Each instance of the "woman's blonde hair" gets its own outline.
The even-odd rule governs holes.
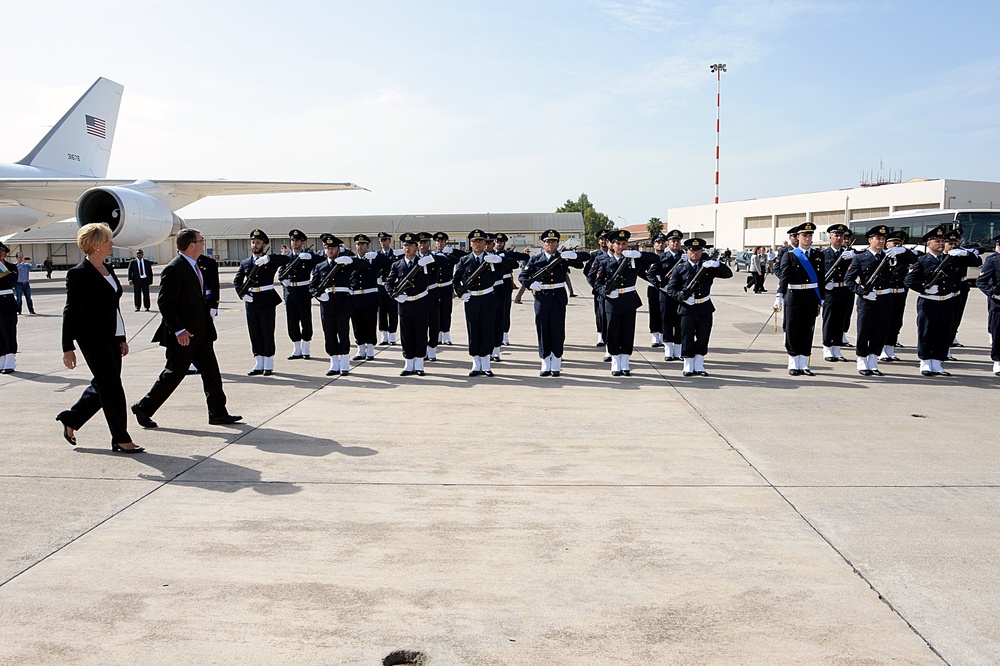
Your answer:
[[[77,244],[84,254],[89,255],[95,251],[99,246],[112,238],[112,231],[106,224],[100,223],[89,223],[80,228],[77,235]]]

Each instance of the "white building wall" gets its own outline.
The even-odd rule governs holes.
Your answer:
[[[761,245],[780,247],[786,238],[787,227],[781,225],[778,216],[805,215],[811,218],[814,213],[844,210],[846,220],[873,216],[864,212],[870,209],[887,208],[890,213],[898,208],[929,204],[941,208],[1000,208],[1000,183],[937,179],[915,181],[872,187],[847,189],[723,203],[671,209],[667,213],[667,229],[681,229],[687,236],[697,235],[712,240],[717,247],[735,250]],[[773,221],[771,229],[744,229],[745,218],[771,215]],[[826,233],[817,235],[817,242],[826,242]],[[718,207],[718,223],[714,222]]]

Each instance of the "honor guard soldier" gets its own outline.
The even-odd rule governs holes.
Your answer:
[[[656,287],[658,306],[662,322],[661,327],[665,361],[676,361],[682,359],[681,320],[678,302],[669,294],[667,289],[672,272],[685,255],[682,246],[683,234],[679,229],[673,229],[665,234],[665,250],[656,263],[652,264],[646,274],[651,287]],[[654,297],[650,296],[650,304]]]
[[[988,302],[988,327],[991,345],[991,358],[993,362],[992,372],[1000,378],[1000,234],[992,238],[994,245],[994,253],[984,261],[980,274],[976,281],[976,286],[986,295]]]
[[[277,276],[284,288],[287,330],[290,339],[293,343],[293,350],[287,360],[306,359],[310,358],[310,343],[313,336],[312,307],[312,298],[309,291],[310,277],[314,266],[325,259],[322,255],[312,253],[304,248],[307,237],[305,233],[298,229],[292,229],[288,234],[290,242],[289,263],[277,272]]]
[[[357,256],[365,259],[364,263],[358,263],[351,279],[351,298],[352,304],[351,323],[357,348],[357,353],[352,360],[374,360],[374,346],[377,340],[377,320],[380,303],[378,277],[391,268],[392,260],[384,255],[371,250],[371,238],[364,234],[358,234],[353,237]]]
[[[234,279],[237,294],[244,302],[252,350],[255,360],[255,366],[247,375],[271,375],[274,367],[276,307],[282,300],[275,290],[274,280],[277,270],[291,261],[289,256],[278,254],[267,254],[266,249],[269,244],[269,238],[263,230],[255,229],[250,235],[251,256],[241,262]]]
[[[952,347],[960,347],[964,346],[958,341],[957,333],[961,323],[974,279],[969,279],[967,272],[960,275],[960,281],[958,294],[956,298],[955,315]],[[962,241],[962,228],[953,229],[946,237],[945,244],[945,252],[948,253],[952,249],[961,247]],[[978,249],[972,248],[966,248],[970,253],[967,257],[969,267],[977,267],[982,265],[982,260],[978,255]],[[949,360],[954,360],[949,351]]]
[[[350,368],[350,325],[352,309],[352,289],[351,284],[354,271],[369,263],[364,259],[346,254],[341,248],[342,240],[329,233],[320,236],[325,248],[325,260],[315,265],[309,287],[311,295],[317,298],[320,302],[321,323],[324,334],[325,350],[330,359],[330,367],[327,372],[327,376],[348,375]]]
[[[541,234],[543,251],[530,258],[526,267],[519,275],[519,281],[532,292],[534,299],[535,322],[538,341],[538,353],[541,360],[540,377],[560,376],[565,337],[566,306],[568,302],[566,279],[570,267],[581,268],[590,257],[589,252],[557,251],[561,233],[554,229],[548,229]]]
[[[384,286],[384,282],[392,265],[403,251],[394,251],[391,246],[393,238],[391,234],[384,232],[378,232],[378,239],[381,247],[377,252],[388,260],[388,266],[378,278],[380,303],[378,318],[378,326],[381,336],[379,345],[395,345],[398,322],[398,303],[390,297]]]
[[[439,317],[439,331],[438,344],[452,345],[450,330],[452,320],[454,295],[453,286],[454,268],[460,258],[466,254],[464,251],[452,248],[447,244],[449,237],[447,233],[438,231],[433,236],[435,247],[434,254],[438,268],[436,293]]]
[[[495,341],[499,302],[495,292],[495,284],[503,260],[499,255],[486,253],[487,235],[482,229],[474,229],[467,235],[472,252],[460,258],[455,268],[453,288],[457,296],[463,300],[468,334],[468,352],[472,359],[472,368],[468,376],[494,376],[490,363]]]
[[[830,238],[830,246],[822,251],[827,268],[822,315],[823,355],[826,362],[847,361],[840,350],[844,338],[845,322],[849,322],[850,314],[854,299],[852,291],[845,284],[845,275],[856,253],[844,244],[845,234],[849,229],[846,225],[838,223],[826,228]]]
[[[659,288],[651,279],[646,288],[647,304],[649,320],[649,329],[651,336],[651,348],[657,348],[664,347],[663,326],[663,320],[660,308]],[[657,255],[658,261],[651,265],[647,273],[648,280],[665,253],[666,243],[666,235],[661,231],[651,240],[653,253]]]
[[[918,294],[917,311],[918,354],[921,374],[930,377],[951,375],[941,367],[947,357],[954,330],[955,305],[960,286],[960,280],[972,262],[968,260],[970,253],[962,248],[954,248],[947,253],[944,252],[946,231],[939,225],[924,235],[922,241],[928,250],[914,262],[904,281],[905,285]]]
[[[18,273],[16,264],[6,261],[10,248],[0,241],[0,374],[12,374],[16,368],[17,338],[17,308],[14,292]]]
[[[825,289],[825,264],[822,252],[811,247],[815,225],[807,221],[795,228],[798,246],[784,253],[781,258],[779,288],[774,305],[775,311],[785,310],[785,347],[789,357],[788,370],[791,376],[815,375],[808,366],[816,322]]]
[[[891,256],[887,270],[889,274],[888,288],[892,294],[891,298],[893,306],[890,325],[885,345],[879,357],[879,361],[892,362],[899,360],[895,353],[895,349],[899,344],[899,335],[902,328],[908,291],[903,283],[910,265],[917,260],[917,255],[911,250],[904,247],[907,237],[906,233],[901,230],[896,230],[889,233],[886,238],[887,251],[896,248],[903,248],[903,252]]]
[[[427,349],[424,360],[437,361],[436,350],[440,337],[440,328],[439,297],[437,293],[439,262],[435,261],[426,267],[428,278],[428,293],[427,304],[428,316]],[[417,256],[418,260],[432,255],[431,246],[432,235],[428,232],[417,232]]]
[[[397,303],[399,327],[403,356],[406,363],[399,376],[425,376],[424,359],[427,353],[428,309],[429,287],[430,281],[428,267],[435,261],[433,256],[417,257],[418,236],[412,233],[403,233],[400,237],[403,247],[403,255],[392,266],[386,280],[386,288]]]
[[[608,253],[598,258],[595,263],[599,264],[595,281],[599,288],[605,320],[604,331],[608,354],[611,356],[612,376],[630,375],[629,357],[634,347],[636,313],[641,303],[636,287],[637,277],[645,278],[648,268],[657,259],[653,253],[626,249],[631,233],[624,229],[617,229],[609,232],[606,237],[610,244]]]
[[[493,252],[504,259],[502,270],[502,283],[498,283],[496,291],[500,305],[499,338],[495,347],[494,360],[500,361],[500,346],[509,346],[510,317],[511,313],[514,286],[513,271],[524,262],[530,259],[530,254],[508,250],[505,246],[509,239],[505,233],[500,232],[495,235],[495,247],[487,246],[487,251]]]
[[[604,332],[603,299],[599,297],[596,281],[596,274],[599,267],[597,263],[598,258],[606,254],[608,249],[607,230],[600,230],[596,236],[599,247],[591,256],[591,260],[585,264],[583,271],[586,279],[591,288],[592,295],[594,295],[594,306],[596,326],[598,334],[598,339],[596,346],[601,347],[606,346]],[[606,354],[605,361],[610,361],[610,354]]]
[[[869,248],[854,257],[845,276],[845,284],[857,297],[857,337],[856,348],[858,373],[863,376],[883,376],[878,367],[878,356],[884,349],[892,322],[893,294],[890,284],[889,260],[904,253],[905,249],[898,247],[886,251],[885,245],[890,229],[884,225],[877,225],[866,232]]]
[[[798,227],[797,226],[788,230],[787,235],[788,244],[782,246],[776,253],[772,271],[780,280],[780,274],[781,262],[784,254],[798,247],[798,234],[797,236]]]
[[[712,248],[702,238],[689,238],[684,243],[686,257],[681,259],[672,273],[667,286],[670,297],[679,304],[681,323],[681,355],[684,364],[682,376],[689,377],[696,375],[707,376],[704,364],[712,328],[715,308],[710,296],[712,284],[716,278],[728,279],[733,276],[732,270],[717,260],[707,258],[704,251]]]

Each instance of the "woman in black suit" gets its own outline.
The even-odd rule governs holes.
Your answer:
[[[126,399],[121,379],[122,359],[128,352],[123,321],[119,309],[119,302],[123,292],[117,277],[104,263],[105,258],[111,255],[113,246],[111,230],[104,224],[86,224],[78,231],[77,242],[87,258],[67,272],[67,298],[63,314],[62,340],[64,365],[70,369],[76,368],[75,339],[94,377],[78,401],[68,410],[62,412],[55,418],[64,426],[64,438],[72,444],[76,444],[75,431],[81,427],[102,408],[111,433],[112,450],[137,454],[145,449],[134,444],[127,430]]]

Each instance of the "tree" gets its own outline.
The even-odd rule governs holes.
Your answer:
[[[659,217],[651,217],[646,228],[650,242],[660,233],[663,231],[663,224]]]
[[[602,230],[615,228],[606,214],[596,211],[585,192],[575,201],[568,199],[563,206],[559,207],[555,212],[578,212],[582,214],[584,220],[585,240],[586,247],[592,248],[597,247],[596,235]]]

